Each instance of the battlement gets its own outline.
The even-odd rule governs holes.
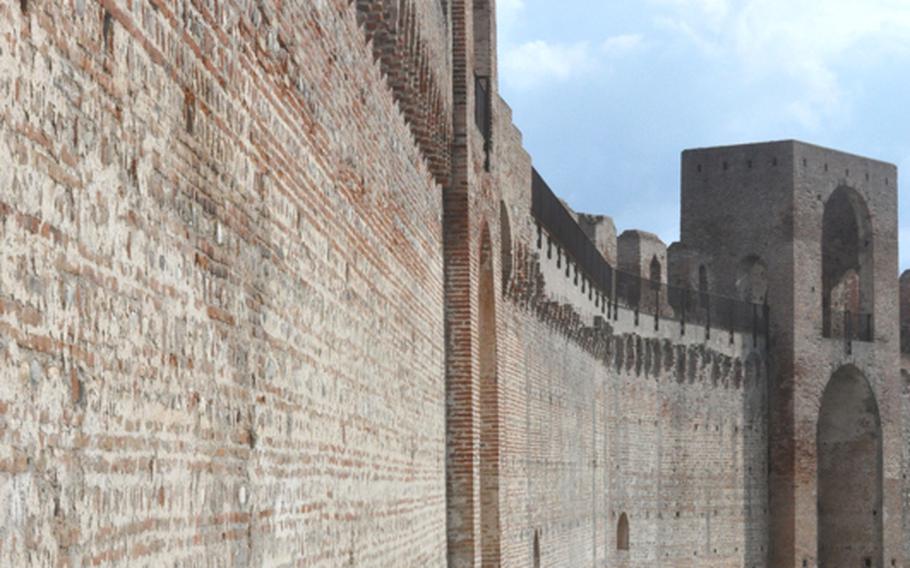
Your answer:
[[[748,334],[757,342],[759,337],[765,338],[769,318],[767,306],[720,295],[711,291],[704,273],[692,268],[692,261],[703,257],[678,243],[668,249],[656,234],[639,230],[626,230],[614,241],[609,241],[612,219],[575,213],[557,198],[539,173],[534,169],[532,187],[532,214],[537,225],[536,247],[544,260],[555,263],[556,273],[563,275],[568,286],[579,291],[581,295],[561,293],[558,297],[582,302],[581,312],[593,311],[615,325],[623,311],[637,326],[647,317],[653,320],[654,330],[659,330],[662,320],[676,321],[683,336],[687,326],[701,326],[705,337],[711,338],[712,329],[729,331],[731,344],[734,332]],[[617,267],[610,263],[599,250],[617,250]],[[599,236],[599,244],[595,245],[589,234]]]

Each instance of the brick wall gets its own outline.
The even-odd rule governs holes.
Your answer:
[[[0,3],[0,377],[0,515],[0,566],[124,565],[250,566],[443,565],[445,556],[443,302],[440,193],[346,0],[307,2],[245,2],[32,0]]]
[[[709,338],[705,328],[662,319],[656,332],[650,316],[635,319],[633,312],[621,308],[616,320],[604,320],[602,310],[571,269],[566,277],[566,254],[554,240],[548,257],[546,231],[538,240],[538,226],[530,214],[530,159],[521,149],[521,135],[512,127],[509,107],[499,101],[493,169],[508,214],[511,257],[500,260],[512,268],[500,302],[498,338],[502,418],[503,553],[505,566],[532,566],[535,534],[540,542],[541,566],[765,566],[767,543],[767,510],[766,343],[751,337],[715,329]],[[630,523],[630,551],[617,551],[617,523],[624,512]]]
[[[587,566],[762,567],[769,550],[768,410],[769,347],[764,338],[634,314],[623,307],[606,320],[600,298],[564,269],[565,251],[547,255],[547,235],[531,217],[531,162],[506,104],[496,95],[495,3],[479,1],[312,0],[307,2],[171,0],[25,0],[0,4],[0,377],[0,566],[146,565],[211,566],[535,566]],[[474,120],[474,73],[489,76],[491,141]],[[615,228],[600,227],[597,247],[616,256]],[[623,513],[629,521],[629,550],[617,550],[617,526]],[[730,283],[734,269],[710,273],[711,282]],[[661,256],[663,280],[670,270],[660,243]]]

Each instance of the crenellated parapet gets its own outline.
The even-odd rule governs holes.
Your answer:
[[[667,248],[667,273],[668,283],[673,286],[696,290],[700,293],[707,293],[711,291],[711,277],[708,267],[711,263],[710,255],[702,251],[694,249],[681,242],[674,242]]]
[[[621,271],[645,279],[658,282],[666,282],[667,246],[657,235],[646,231],[636,230],[626,230],[617,238],[618,266]]]
[[[627,230],[613,241],[615,230],[611,218],[574,212],[552,192],[541,176],[534,170],[533,175],[531,212],[536,232],[536,252],[542,275],[534,281],[534,293],[548,301],[572,305],[589,319],[600,318],[615,327],[622,325],[622,319],[627,318],[633,327],[646,326],[655,331],[668,328],[678,329],[683,336],[696,325],[707,340],[721,329],[728,342],[733,343],[737,334],[750,338],[756,347],[768,331],[769,313],[766,305],[716,294],[711,287],[710,256],[677,242],[668,249],[658,235],[640,230]],[[615,265],[602,251],[616,250]]]
[[[448,43],[448,16],[439,2],[375,0],[351,0],[356,7],[358,21],[372,46],[374,58],[378,62],[390,88],[437,183],[444,184],[450,175],[451,159],[450,151],[453,133],[452,112],[451,59],[444,48]]]
[[[609,216],[584,213],[577,213],[577,217],[578,224],[607,262],[615,266],[617,261],[617,234],[615,225],[613,219]]]

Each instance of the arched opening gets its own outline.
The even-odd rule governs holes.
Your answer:
[[[662,267],[660,262],[656,255],[652,257],[650,265],[650,283],[652,289],[657,289],[660,287],[662,280]]]
[[[501,251],[502,281],[503,293],[507,291],[510,282],[512,269],[512,242],[510,222],[507,207],[504,201],[500,201],[500,229]]]
[[[739,298],[744,301],[759,304],[765,304],[767,300],[768,287],[767,274],[767,267],[763,260],[755,255],[749,255],[742,260],[738,268],[737,278],[735,287]]]
[[[853,189],[842,186],[833,192],[825,205],[822,234],[822,280],[823,334],[827,337],[835,337],[856,335],[864,339],[871,335],[871,316],[874,300],[872,264],[873,242],[869,212],[862,197]]]
[[[539,531],[535,530],[534,534],[532,555],[533,557],[533,568],[540,568],[541,564],[541,557],[539,537]]]
[[[817,427],[817,461],[818,565],[828,568],[869,566],[882,567],[882,446],[880,418],[874,393],[864,375],[855,367],[848,365],[837,371],[830,379],[822,398]]]
[[[626,513],[622,513],[619,518],[617,525],[616,546],[618,551],[628,551],[630,548],[630,530],[628,518]]]
[[[479,461],[480,469],[480,510],[482,567],[496,567],[500,565],[499,534],[500,530],[499,507],[499,425],[496,324],[493,261],[493,251],[488,230],[484,228],[479,257],[478,315],[479,387],[480,449]]]

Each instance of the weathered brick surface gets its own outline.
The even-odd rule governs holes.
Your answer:
[[[0,566],[213,566],[794,567],[814,558],[815,421],[826,379],[843,363],[868,371],[884,419],[885,549],[898,566],[910,532],[897,502],[906,502],[907,368],[898,380],[893,194],[859,182],[876,218],[876,339],[845,352],[843,342],[819,337],[817,231],[830,166],[862,176],[867,162],[812,147],[777,154],[775,145],[713,152],[683,179],[691,190],[709,175],[705,192],[684,201],[683,242],[669,247],[642,230],[617,239],[610,219],[573,213],[608,260],[647,279],[656,254],[662,280],[698,286],[703,265],[711,292],[738,294],[745,251],[766,256],[772,315],[772,336],[680,322],[666,301],[659,319],[605,304],[589,278],[566,270],[573,253],[531,215],[531,161],[496,86],[494,3],[477,0],[228,0],[24,0],[0,3],[0,377]],[[708,215],[748,178],[733,160],[762,161],[764,192],[734,202],[763,219],[743,222],[731,206],[720,221]],[[491,113],[477,113],[475,88],[489,82]],[[629,520],[629,550],[620,550],[617,531],[621,515]],[[784,539],[786,562],[767,560]],[[802,225],[783,222],[796,210],[810,220]],[[782,220],[782,230],[769,234],[767,218]]]
[[[181,565],[427,566],[444,564],[444,398],[440,195],[345,0],[316,2],[46,1],[0,2],[0,299],[2,306],[0,481],[0,566]]]

